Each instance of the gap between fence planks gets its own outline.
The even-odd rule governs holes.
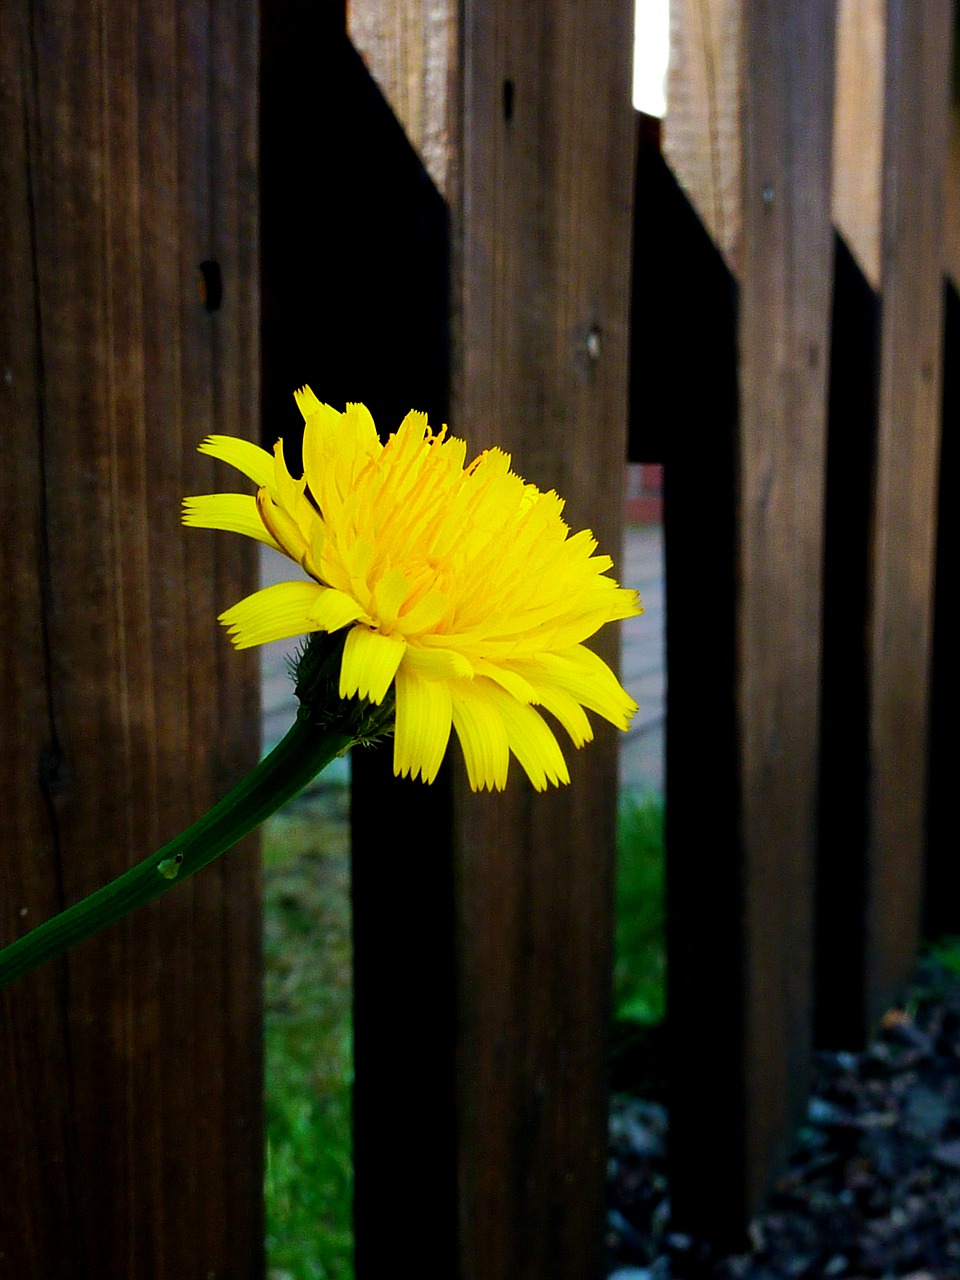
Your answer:
[[[4,697],[0,714],[0,933],[4,942],[108,880],[200,815],[256,760],[258,744],[256,661],[227,651],[215,615],[256,583],[253,551],[179,526],[180,496],[220,487],[223,477],[194,451],[206,432],[257,435],[256,10],[243,3],[100,6],[77,0],[3,4],[0,14],[3,155],[0,159],[0,281],[3,366],[0,395],[5,447],[2,591]],[[262,1267],[260,935],[256,843],[250,842],[214,868],[4,992],[0,1001],[0,1271],[22,1277],[253,1275]],[[216,259],[224,279],[221,310],[208,314],[200,297],[199,262]]]

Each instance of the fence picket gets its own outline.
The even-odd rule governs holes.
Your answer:
[[[805,1098],[811,1051],[810,1039],[823,469],[830,274],[829,171],[833,59],[832,5],[708,5],[714,21],[705,29],[702,6],[678,6],[674,20],[688,24],[688,60],[674,59],[670,89],[680,117],[665,120],[665,152],[737,280],[733,335],[722,288],[691,291],[690,308],[706,303],[718,323],[714,341],[735,367],[720,371],[701,322],[690,326],[696,345],[676,334],[688,363],[717,377],[718,416],[704,424],[681,419],[665,445],[668,668],[667,826],[669,894],[668,1015],[673,1031],[672,1165],[677,1222],[711,1238],[730,1238],[757,1207],[784,1157],[791,1127]],[[699,69],[707,68],[705,120],[695,92]],[[705,151],[712,164],[687,163]]]
[[[849,749],[844,760],[835,741],[825,743],[821,809],[823,898],[831,903],[820,937],[819,1034],[831,1047],[860,1045],[909,975],[919,942],[924,874],[926,771],[942,351],[943,197],[946,160],[951,8],[945,1],[920,8],[891,1],[881,13],[885,59],[882,118],[861,121],[861,132],[883,128],[877,206],[860,210],[863,221],[876,223],[878,313],[872,388],[876,389],[875,417],[862,461],[871,471],[857,482],[856,515],[861,527],[837,514],[826,555],[844,558],[852,540],[862,600],[831,607],[826,618],[827,666],[847,664],[825,690],[845,700],[824,713],[830,726],[839,717]],[[846,498],[836,476],[830,483],[837,512]],[[839,359],[833,371],[835,389],[851,372]],[[831,435],[848,432],[850,423],[831,419]],[[858,707],[842,691],[842,684],[861,692]],[[859,154],[837,155],[839,164],[856,165]],[[861,936],[862,947],[850,948],[848,930]],[[837,333],[834,354],[850,338]],[[833,599],[840,602],[844,585],[838,583]]]
[[[196,819],[257,761],[259,683],[255,658],[225,654],[216,613],[255,586],[255,549],[184,534],[180,498],[216,488],[215,467],[195,451],[206,432],[257,435],[256,9],[230,0],[145,6],[101,6],[80,0],[4,4],[0,16],[0,131],[1,417],[7,463],[0,481],[6,511],[0,591],[4,696],[0,710],[0,938],[4,943],[110,879]],[[248,842],[219,865],[4,991],[0,1000],[0,1271],[22,1277],[254,1275],[263,1258],[259,934],[257,842]],[[199,263],[215,258],[225,282],[221,310],[208,312],[200,297]]]
[[[565,495],[570,525],[592,527],[602,547],[620,548],[626,430],[628,274],[615,266],[629,258],[634,126],[630,101],[631,5],[609,0],[586,7],[568,0],[520,6],[499,2],[464,5],[462,202],[454,213],[461,253],[455,260],[457,354],[454,411],[476,447],[501,443],[513,452],[519,470]],[[610,940],[617,773],[615,735],[601,727],[588,750],[571,753],[572,785],[552,794],[535,795],[517,778],[502,797],[456,795],[460,1009],[460,1213],[463,1280],[576,1280],[602,1274]],[[597,636],[597,650],[615,661],[616,635]]]

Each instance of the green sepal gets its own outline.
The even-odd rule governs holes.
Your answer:
[[[334,728],[350,737],[354,745],[369,745],[389,736],[393,730],[395,715],[395,696],[392,684],[380,705],[359,697],[342,699],[338,692],[344,645],[349,628],[344,628],[332,633],[316,632],[308,636],[290,666],[297,696],[301,704],[298,714],[320,728]]]

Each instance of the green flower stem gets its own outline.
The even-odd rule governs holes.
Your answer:
[[[353,744],[354,738],[312,724],[302,713],[280,743],[241,781],[225,797],[183,833],[119,877],[0,950],[0,988],[5,987],[33,969],[163,893],[225,852],[307,785],[331,760]]]

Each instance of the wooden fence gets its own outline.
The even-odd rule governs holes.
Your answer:
[[[96,888],[196,818],[256,761],[258,751],[256,659],[227,655],[210,621],[227,600],[255,583],[256,556],[234,547],[226,554],[182,536],[179,496],[217,484],[214,467],[196,453],[197,440],[212,430],[255,437],[259,428],[256,113],[257,26],[253,7],[226,3],[100,4],[85,0],[14,1],[0,6],[0,420],[5,463],[0,487],[7,516],[0,542],[0,671],[0,937],[5,942]],[[252,1276],[262,1255],[261,1035],[257,849],[255,841],[172,895],[38,971],[0,995],[0,1275],[20,1278]],[[223,300],[201,299],[202,261],[219,263]]]
[[[664,465],[668,610],[668,844],[673,1196],[678,1225],[722,1239],[738,1232],[777,1174],[805,1099],[814,1044],[856,1047],[910,969],[921,926],[960,929],[960,882],[950,805],[958,688],[947,593],[957,565],[956,480],[960,129],[948,110],[952,12],[947,0],[675,1],[669,115],[661,132],[629,109],[630,5],[620,0],[421,4],[360,0],[346,13],[334,0],[286,0],[260,9],[248,0],[172,0],[137,7],[78,0],[12,0],[0,7],[0,401],[7,461],[0,589],[5,697],[0,714],[0,941],[83,893],[199,813],[255,752],[256,665],[225,651],[213,618],[254,573],[240,545],[181,538],[178,496],[210,481],[192,446],[210,429],[256,436],[260,371],[265,435],[294,429],[289,388],[307,380],[332,403],[362,397],[388,430],[413,403],[482,446],[503,443],[524,473],[567,494],[570,519],[617,547],[624,457]],[[364,753],[353,772],[357,1268],[360,1279],[405,1265],[427,1280],[585,1280],[601,1276],[616,736],[600,732],[562,793],[471,796],[454,766],[431,789],[393,781],[386,757]],[[248,849],[2,995],[0,1014],[0,1277],[251,1277],[262,1273],[258,877]],[[222,299],[198,292],[201,262],[222,280]]]
[[[714,27],[702,28],[703,6],[678,4],[663,162],[649,141],[641,148],[634,308],[643,290],[645,252],[668,320],[653,361],[634,362],[633,448],[646,458],[643,409],[652,402],[663,432],[650,446],[665,463],[669,695],[667,748],[670,1002],[673,1031],[673,1199],[677,1220],[718,1238],[735,1230],[759,1203],[782,1163],[805,1101],[813,1045],[856,1048],[909,973],[918,944],[923,904],[927,748],[946,257],[943,237],[951,38],[951,8],[857,2],[840,5],[709,5]],[[930,881],[949,874],[956,845],[945,832],[942,794]],[[942,541],[938,574],[942,591],[955,567],[955,548]],[[937,698],[942,716],[957,697],[941,664]],[[659,207],[643,211],[643,170],[660,191]]]

